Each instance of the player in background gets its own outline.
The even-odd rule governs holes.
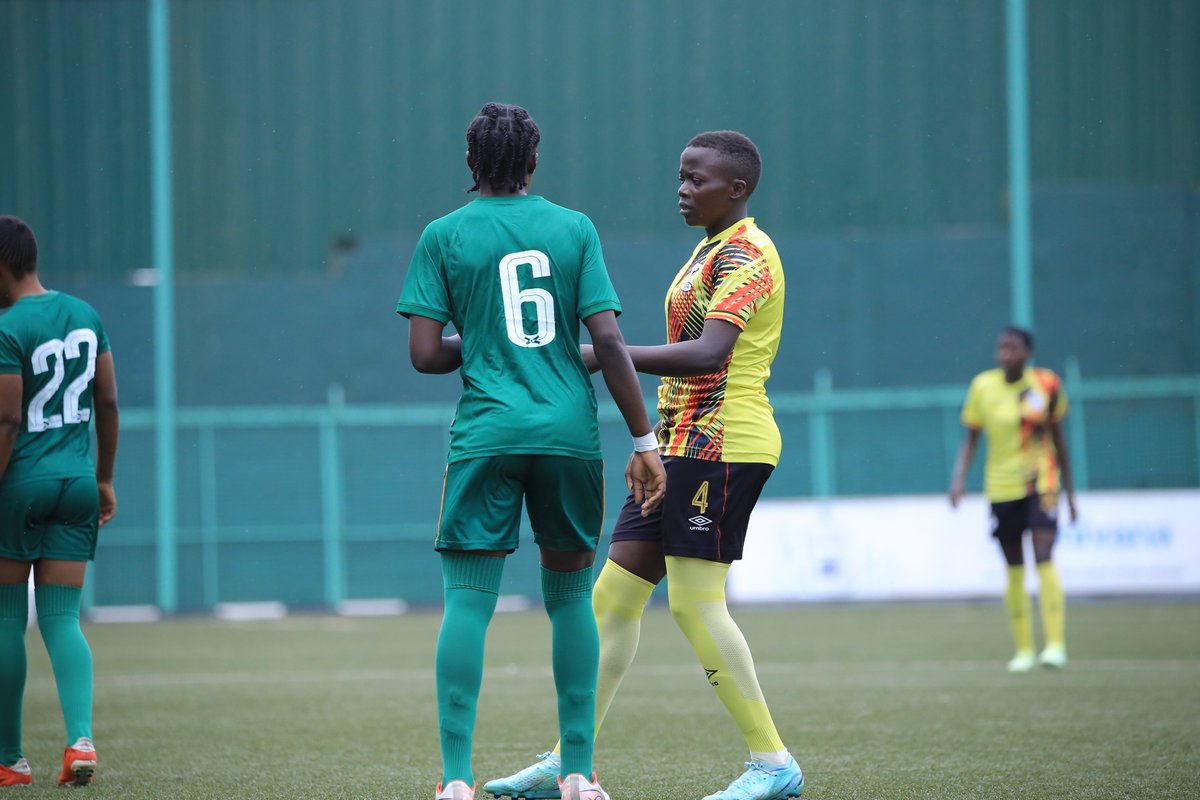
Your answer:
[[[552,627],[552,659],[563,753],[554,783],[569,800],[608,800],[592,769],[598,638],[591,607],[592,565],[603,522],[603,478],[595,396],[579,345],[580,322],[587,326],[608,387],[635,440],[625,479],[642,513],[650,513],[663,499],[665,476],[639,386],[615,317],[621,306],[610,282],[595,227],[586,216],[527,193],[537,162],[540,131],[523,107],[488,103],[467,130],[467,161],[479,198],[428,225],[417,245],[396,311],[410,319],[410,354],[413,365],[424,373],[460,372],[463,388],[454,421],[435,546],[441,555],[446,607],[437,645],[436,672],[443,773],[436,800],[473,800],[472,739],[483,666],[485,634],[497,601],[505,555],[517,549],[521,506],[524,501],[541,555],[542,592]],[[449,321],[459,333],[442,336]]]
[[[984,472],[984,493],[991,505],[992,535],[997,539],[1007,565],[1006,607],[1016,651],[1006,668],[1013,673],[1032,670],[1038,663],[1051,668],[1064,668],[1067,662],[1064,631],[1065,599],[1059,575],[1051,559],[1057,535],[1057,515],[1060,490],[1065,490],[1071,523],[1078,517],[1066,442],[1060,427],[1068,409],[1068,399],[1058,375],[1047,369],[1026,366],[1033,352],[1032,335],[1019,327],[1008,326],[999,335],[996,354],[999,367],[979,374],[972,381],[960,416],[966,431],[954,470],[949,495],[951,505],[956,508],[965,491],[965,477],[976,452],[981,430],[986,436],[987,450]],[[1025,588],[1023,534],[1030,530],[1040,586],[1039,599],[1046,644],[1039,657],[1036,653],[1030,600]]]
[[[119,427],[115,374],[109,344],[97,312],[80,299],[42,287],[37,270],[37,241],[28,225],[13,216],[0,216],[0,306],[9,309],[0,319],[0,786],[30,784],[33,776],[21,749],[22,703],[27,668],[25,637],[28,614],[28,578],[33,573],[38,623],[51,662],[66,728],[66,748],[58,783],[79,786],[92,783],[97,759],[92,739],[93,663],[90,648],[80,626],[80,603],[87,562],[94,558],[99,528],[112,519],[117,505],[112,482]],[[89,424],[94,416],[98,446],[93,464]]]
[[[597,731],[635,654],[643,612],[655,586],[667,576],[671,613],[697,654],[708,679],[744,736],[751,756],[744,773],[723,790],[707,796],[706,800],[783,800],[803,792],[804,775],[777,732],[760,687],[748,645],[726,607],[725,586],[730,563],[741,558],[749,516],[781,453],[781,439],[765,389],[781,334],[785,292],[783,268],[773,243],[748,214],[747,203],[761,176],[761,160],[755,145],[741,133],[723,131],[698,134],[689,142],[679,161],[679,210],[688,226],[704,228],[706,235],[670,283],[665,300],[667,344],[628,347],[637,370],[664,377],[658,390],[659,444],[669,480],[662,508],[649,516],[641,515],[636,496],[629,497],[616,523],[607,559],[595,586],[593,604],[602,642],[597,696]],[[558,797],[552,780],[560,757],[558,747],[533,765],[512,776],[486,784],[485,790],[499,796],[539,798]]]

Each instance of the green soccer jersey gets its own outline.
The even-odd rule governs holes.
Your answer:
[[[19,299],[0,319],[0,373],[21,374],[23,383],[22,422],[2,483],[3,487],[34,480],[90,476],[94,473],[91,449],[90,425],[96,357],[109,350],[109,343],[97,312],[84,301],[62,293],[52,291]]]
[[[597,232],[586,215],[553,204],[538,195],[479,198],[426,226],[415,250],[396,311],[453,324],[462,337],[462,393],[451,429],[450,462],[505,453],[550,454],[589,459],[601,458],[594,391],[579,350],[579,321],[604,310],[620,311],[620,304],[607,273]]]

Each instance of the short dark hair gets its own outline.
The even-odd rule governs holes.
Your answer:
[[[18,217],[5,215],[0,217],[0,263],[5,264],[14,276],[19,278],[35,271],[37,264],[37,241],[29,225]]]
[[[467,192],[478,190],[481,178],[486,179],[493,188],[515,192],[525,187],[529,160],[536,152],[540,139],[540,131],[528,112],[520,106],[495,103],[486,103],[470,123],[466,136],[469,154],[474,165],[473,170],[474,184]]]
[[[714,131],[697,134],[689,141],[688,147],[713,149],[725,157],[732,168],[735,176],[747,182],[747,197],[754,191],[761,176],[761,159],[758,149],[748,137],[736,131]]]
[[[1032,353],[1034,349],[1034,342],[1032,334],[1026,329],[1013,325],[1008,325],[1002,330],[1002,335],[1011,335],[1021,339],[1029,352]]]

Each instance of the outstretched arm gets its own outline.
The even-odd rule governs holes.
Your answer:
[[[977,448],[980,430],[972,428],[967,428],[960,447],[953,474],[949,495],[951,505],[956,508],[965,492],[965,478]]]
[[[409,341],[410,358],[415,369],[419,372],[427,374],[443,374],[452,372],[462,366],[461,338],[458,334],[448,337],[442,335],[446,323],[431,318],[413,315],[409,319],[410,324]]]
[[[735,325],[721,320],[706,320],[701,336],[697,339],[668,344],[648,346],[629,346],[628,351],[634,367],[638,372],[669,377],[684,377],[711,374],[721,369],[727,361],[742,330]],[[590,346],[583,345],[585,363],[592,372],[599,368]]]
[[[614,313],[610,311],[602,311],[583,319],[592,337],[594,358],[602,371],[606,385],[626,422],[630,433],[635,438],[635,451],[626,471],[627,486],[641,505],[643,517],[660,504],[665,490],[665,476],[637,378]]]

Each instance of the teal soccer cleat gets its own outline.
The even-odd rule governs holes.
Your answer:
[[[762,761],[746,762],[747,770],[724,790],[707,796],[703,800],[783,800],[800,796],[804,788],[804,779],[802,771],[793,757],[789,757],[788,762],[781,766],[773,766]]]
[[[497,798],[509,796],[513,800],[558,800],[561,796],[558,780],[561,766],[560,756],[554,753],[538,754],[539,761],[513,775],[487,782],[484,786],[484,792],[493,795]]]

